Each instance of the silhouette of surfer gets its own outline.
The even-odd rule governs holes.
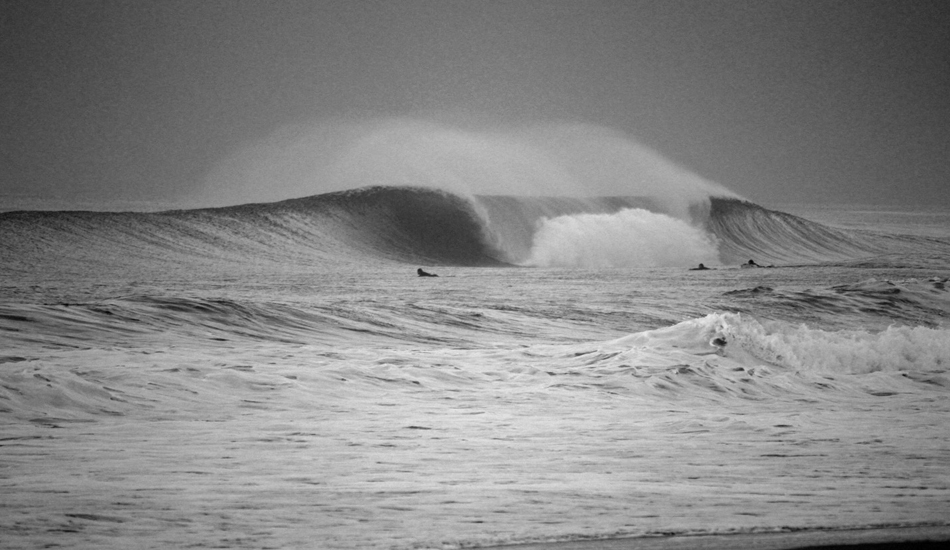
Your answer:
[[[697,268],[692,268],[689,270],[708,270],[711,269],[707,267],[702,263],[700,263]]]
[[[436,274],[427,272],[421,268],[417,268],[417,273],[419,277],[438,277],[438,275]]]
[[[764,266],[756,263],[754,260],[750,259],[747,263],[741,265],[741,267],[746,268],[773,268],[776,266],[773,264],[768,266]]]

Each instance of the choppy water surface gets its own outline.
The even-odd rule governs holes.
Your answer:
[[[928,228],[926,234],[893,231],[873,242],[892,249],[816,262],[776,262],[776,268],[744,269],[724,262],[705,272],[676,266],[575,268],[426,266],[441,277],[417,278],[413,264],[333,244],[294,252],[286,263],[252,255],[241,265],[230,247],[205,262],[173,248],[168,269],[154,268],[161,258],[113,259],[116,270],[101,271],[107,246],[97,241],[94,256],[67,256],[61,269],[31,270],[20,248],[17,264],[6,263],[0,298],[0,526],[5,546],[188,547],[448,548],[525,541],[669,533],[712,533],[900,525],[945,525],[950,503],[950,372],[950,301],[947,252]],[[191,241],[214,250],[205,235]],[[65,251],[63,240],[45,244]]]

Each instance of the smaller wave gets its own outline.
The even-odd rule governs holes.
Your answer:
[[[950,372],[950,330],[926,327],[892,326],[882,331],[848,330],[826,330],[776,321],[760,321],[750,316],[733,313],[716,313],[665,328],[639,333],[613,341],[614,345],[636,348],[678,350],[701,356],[713,352],[747,367],[763,366],[810,373],[860,374],[879,372],[941,373]]]
[[[506,361],[507,352],[469,355],[464,359],[466,376],[504,377],[505,383],[562,392],[603,392],[610,395],[640,398],[717,400],[832,400],[889,396],[901,393],[909,396],[950,392],[950,330],[921,327],[892,327],[878,332],[857,330],[825,330],[790,323],[762,321],[745,314],[715,313],[662,328],[636,333],[610,341],[531,346],[529,354],[518,349],[518,361]]]
[[[764,286],[734,290],[723,293],[724,309],[789,320],[798,319],[819,324],[824,328],[849,328],[857,326],[865,328],[882,328],[895,324],[944,328],[950,326],[950,293],[947,289],[947,279],[937,277],[929,279],[883,280],[873,279],[823,288],[800,290],[775,289]]]
[[[527,265],[554,267],[612,268],[625,267],[684,267],[701,262],[714,263],[718,261],[717,245],[706,233],[679,219],[637,208],[628,208],[612,214],[598,213],[584,213],[543,219],[538,226]]]
[[[878,332],[859,330],[828,331],[801,325],[796,326],[778,322],[760,322],[733,314],[726,314],[717,319],[719,330],[728,343],[724,350],[728,357],[732,348],[740,348],[741,352],[766,363],[802,371],[848,374],[866,374],[876,372],[946,372],[950,367],[950,330],[925,327],[893,326]]]
[[[708,212],[701,212],[702,208],[693,208],[693,217],[698,220],[705,219],[706,230],[718,237],[721,262],[728,264],[743,262],[748,258],[777,263],[800,262],[821,262],[865,257],[883,252],[886,247],[870,236],[853,231],[839,230],[786,213],[767,209],[749,202],[732,198],[714,197],[708,202]]]

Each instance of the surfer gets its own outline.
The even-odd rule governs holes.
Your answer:
[[[419,277],[438,277],[438,275],[436,274],[427,272],[421,268],[417,268],[417,273]]]
[[[715,348],[714,354],[721,356],[725,356],[725,348],[727,344],[727,341],[725,337],[721,335],[717,335],[710,341],[710,345]]]
[[[711,269],[707,267],[702,263],[700,263],[697,268],[692,268],[689,270],[708,270]]]
[[[750,259],[747,263],[742,266],[745,267],[762,267],[756,263],[753,259]]]

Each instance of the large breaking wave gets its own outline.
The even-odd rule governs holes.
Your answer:
[[[713,198],[694,204],[687,216],[666,211],[662,205],[645,197],[538,197],[490,195],[466,196],[435,189],[410,187],[369,187],[277,202],[218,208],[145,213],[73,212],[11,212],[0,214],[4,270],[35,272],[37,265],[56,265],[59,271],[132,264],[149,268],[176,269],[200,263],[281,264],[311,265],[374,261],[466,266],[532,265],[595,268],[734,264],[750,258],[773,263],[818,262],[866,257],[887,251],[887,242],[868,233],[836,229],[734,198]]]

